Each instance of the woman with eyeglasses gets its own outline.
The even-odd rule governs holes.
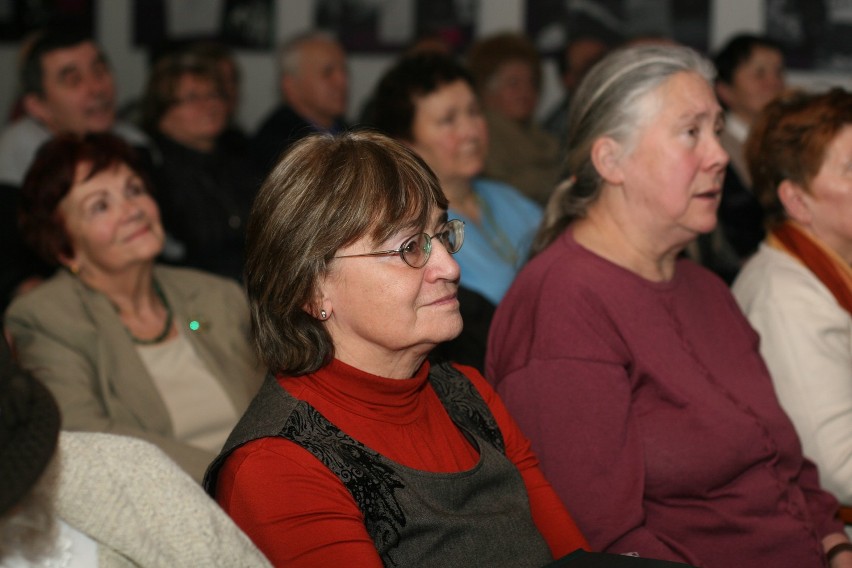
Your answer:
[[[148,82],[143,104],[143,123],[154,144],[153,176],[165,229],[172,239],[163,254],[171,262],[212,272],[238,280],[243,278],[245,227],[251,203],[262,179],[253,162],[226,134],[229,118],[225,87],[219,70],[209,58],[195,52],[191,47],[163,56],[155,65]]]
[[[483,369],[488,332],[495,307],[502,299],[526,259],[542,215],[540,206],[510,185],[481,176],[489,149],[489,134],[471,74],[450,56],[437,53],[421,53],[405,57],[387,72],[375,89],[375,127],[411,147],[434,171],[448,200],[450,215],[465,222],[468,235],[467,247],[456,257],[461,268],[460,299],[465,332],[457,340],[439,347],[438,355]]]
[[[267,178],[254,205],[248,230],[246,283],[250,300],[255,347],[271,369],[266,382],[206,475],[205,487],[276,566],[395,566],[438,565],[539,566],[587,544],[541,472],[529,444],[483,377],[473,368],[450,364],[431,365],[427,357],[435,345],[459,335],[462,325],[457,298],[459,267],[452,256],[463,246],[465,225],[447,216],[447,200],[434,174],[411,150],[381,134],[366,132],[308,137],[293,146]]]

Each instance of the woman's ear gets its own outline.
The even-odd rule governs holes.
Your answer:
[[[621,144],[609,137],[603,136],[593,142],[591,150],[591,160],[596,170],[603,180],[609,184],[616,185],[623,183],[624,177],[621,161],[623,153],[623,148]]]
[[[778,196],[788,216],[793,220],[808,227],[812,221],[812,217],[810,204],[812,199],[811,195],[800,185],[788,179],[784,179],[778,186]]]
[[[316,319],[323,321],[327,320],[331,315],[332,312],[330,304],[326,305],[326,302],[307,302],[301,307],[305,312]]]
[[[332,301],[327,293],[327,289],[330,284],[328,280],[328,275],[324,275],[319,278],[315,289],[311,299],[303,304],[302,309],[307,313],[316,319],[323,321],[327,320],[330,316],[332,312]]]
[[[31,93],[24,96],[23,101],[23,106],[27,115],[34,117],[40,122],[49,127],[53,126],[52,115],[50,111],[50,107],[45,103],[40,95]]]
[[[727,84],[720,81],[715,84],[715,91],[717,96],[721,102],[729,108],[734,105],[731,104],[735,102],[735,96],[732,87]]]
[[[57,258],[59,264],[65,267],[73,274],[79,274],[80,270],[80,264],[78,260],[74,258],[69,257],[62,253],[58,253]]]

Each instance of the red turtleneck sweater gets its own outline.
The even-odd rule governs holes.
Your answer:
[[[336,565],[383,566],[364,524],[362,513],[346,488],[324,465],[303,448],[283,438],[265,438],[248,443],[234,451],[222,467],[218,480],[217,501],[275,565],[302,566]],[[398,380],[374,376],[335,360],[314,374],[297,377],[278,377],[278,383],[293,396],[309,403],[340,429],[385,457],[411,468],[433,472],[460,472],[474,467],[479,455],[450,419],[428,380],[429,364],[425,363],[412,379]],[[540,470],[536,456],[497,395],[474,368],[459,366],[486,402],[504,435],[507,456],[520,471],[528,492],[533,519],[556,558],[588,544]]]

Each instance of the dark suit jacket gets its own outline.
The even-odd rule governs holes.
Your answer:
[[[289,106],[282,104],[273,111],[263,122],[251,142],[252,154],[256,158],[258,167],[266,174],[271,170],[285,150],[295,142],[313,133],[320,131],[317,127],[300,116]],[[341,132],[348,127],[341,118],[329,131],[333,133]]]

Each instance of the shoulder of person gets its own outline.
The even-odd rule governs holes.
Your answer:
[[[7,311],[7,318],[34,312],[50,312],[59,317],[64,313],[75,313],[77,306],[81,306],[81,294],[85,294],[85,287],[73,276],[65,270],[60,268],[49,278],[32,289],[16,297],[11,303]]]
[[[38,148],[51,136],[50,132],[39,123],[30,117],[23,117],[0,130],[0,182],[13,186],[18,187],[22,184],[29,165],[33,159]]]
[[[35,139],[39,141],[47,140],[51,135],[49,131],[36,120],[28,116],[24,116],[9,124],[0,131],[0,140],[6,140],[10,142],[19,142],[23,139]]]
[[[474,187],[477,191],[485,197],[491,198],[492,201],[500,201],[508,204],[514,207],[520,207],[526,212],[531,212],[540,216],[542,212],[541,206],[514,187],[502,181],[486,177],[478,177],[473,181]]]
[[[154,273],[156,278],[164,285],[182,292],[232,294],[238,293],[241,297],[246,297],[243,289],[235,280],[198,269],[157,264]]]
[[[812,300],[817,296],[822,296],[833,303],[837,302],[830,290],[821,282],[817,276],[801,263],[784,252],[762,244],[757,253],[748,260],[733,283],[731,290],[740,303],[761,302],[765,304],[772,304],[796,297],[808,301]]]
[[[133,456],[150,455],[166,463],[173,463],[161,450],[152,444],[142,439],[100,432],[79,432],[63,431],[60,435],[59,445],[62,452],[69,456],[62,461],[74,462],[77,458],[85,460],[87,456],[103,454],[104,458],[123,464],[127,464],[126,458]]]
[[[151,142],[149,138],[142,130],[131,123],[122,121],[117,121],[113,128],[113,132],[132,146],[148,147]]]
[[[109,547],[122,555],[146,565],[184,565],[193,559],[202,565],[241,566],[268,566],[262,556],[218,506],[194,481],[157,447],[141,439],[104,433],[64,432],[60,435],[61,467],[58,513],[71,524],[90,530]],[[155,550],[149,549],[147,543],[161,541]],[[128,540],[130,532],[136,538]]]
[[[167,284],[177,287],[183,287],[194,288],[200,286],[209,286],[231,290],[235,289],[242,290],[238,282],[230,278],[195,268],[191,268],[182,266],[171,266],[163,264],[157,264],[154,268],[154,274],[163,284]]]
[[[485,110],[483,113],[488,124],[490,134],[492,130],[504,134],[520,132],[520,128],[517,124],[495,111]]]
[[[488,400],[489,396],[494,393],[493,389],[480,371],[475,367],[458,363],[452,363],[453,368],[460,372],[476,389],[482,395],[484,399]]]

